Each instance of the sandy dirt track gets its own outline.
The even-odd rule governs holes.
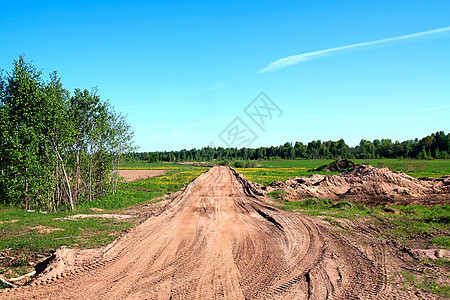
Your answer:
[[[243,185],[228,167],[214,167],[190,184],[183,193],[167,203],[165,208],[159,215],[151,217],[108,246],[87,254],[71,250],[65,254],[61,254],[60,260],[48,272],[41,275],[28,286],[0,292],[0,299],[29,299],[34,297],[40,299],[411,299],[411,295],[405,294],[387,284],[387,260],[381,247],[376,245],[364,252],[349,241],[311,219],[298,214],[279,210],[254,197],[248,196]]]
[[[166,174],[169,170],[119,170],[119,176],[124,178],[126,181],[130,182],[159,176]]]

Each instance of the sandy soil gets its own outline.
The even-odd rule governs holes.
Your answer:
[[[185,190],[167,203],[163,209],[106,247],[92,250],[80,250],[62,249],[56,253],[45,270],[28,286],[0,291],[0,299],[250,299],[433,299],[433,296],[404,291],[393,284],[391,277],[398,265],[396,256],[390,255],[392,247],[385,242],[362,234],[352,234],[350,240],[325,222],[289,212],[279,210],[265,203],[263,198],[253,197],[245,181],[226,167],[214,167],[187,186]],[[369,232],[367,228],[357,232]]]
[[[124,179],[129,182],[150,178],[160,176],[165,174],[169,171],[165,170],[119,170],[119,176],[124,178]]]

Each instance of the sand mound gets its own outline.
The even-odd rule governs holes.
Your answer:
[[[447,204],[450,200],[450,174],[439,178],[415,178],[401,172],[391,171],[387,168],[377,168],[367,165],[358,165],[353,170],[337,175],[320,175],[314,174],[309,177],[297,177],[289,179],[284,182],[276,181],[269,185],[266,190],[268,192],[279,189],[285,190],[289,195],[289,200],[299,200],[307,198],[319,198],[337,200],[349,200],[359,202],[370,202],[375,201],[376,204],[397,202],[400,203],[418,203],[427,204],[442,203],[443,200]]]
[[[355,163],[346,159],[342,159],[344,160],[336,160],[329,164],[323,165],[315,169],[309,170],[307,171],[316,171],[337,172],[346,172],[355,169],[356,165]]]

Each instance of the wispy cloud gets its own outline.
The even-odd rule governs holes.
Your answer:
[[[205,92],[214,90],[219,89],[225,87],[225,85],[221,83],[219,83],[211,87],[201,90],[200,92]]]
[[[422,38],[427,36],[450,31],[450,25],[449,27],[445,27],[416,33],[373,41],[353,44],[349,45],[332,48],[316,51],[291,56],[283,58],[271,63],[266,67],[256,72],[259,73],[264,73],[271,72],[293,65],[297,64],[316,58],[327,55],[332,53],[355,48],[366,47],[386,43],[403,40],[412,39],[417,39]]]

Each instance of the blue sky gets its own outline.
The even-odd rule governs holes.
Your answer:
[[[287,141],[336,140],[342,138],[350,145],[357,145],[361,139],[389,138],[399,140],[422,137],[438,130],[450,131],[450,32],[445,32],[340,51],[266,73],[257,73],[271,63],[286,57],[327,49],[407,35],[450,26],[450,1],[386,1],[195,1],[0,1],[0,68],[11,71],[13,60],[23,54],[46,74],[57,70],[66,89],[98,87],[99,95],[127,115],[136,133],[135,140],[141,151],[190,149],[194,147],[236,145],[219,137],[237,116],[258,137],[248,146],[253,147],[283,144]],[[263,91],[282,110],[267,120],[262,131],[243,110]]]

